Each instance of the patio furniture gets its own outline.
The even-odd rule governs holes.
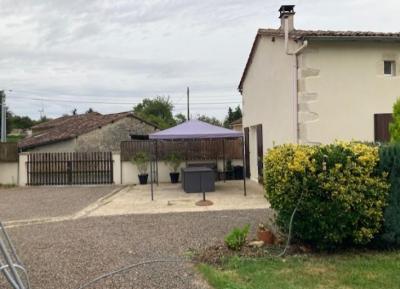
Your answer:
[[[216,181],[217,180],[223,180],[219,178],[217,164],[215,163],[210,162],[208,163],[189,163],[188,162],[187,167],[204,167],[212,169],[214,172]]]
[[[204,139],[214,140],[215,139],[222,139],[222,150],[224,171],[226,171],[225,166],[225,139],[241,139],[241,148],[244,172],[242,173],[246,176],[246,159],[244,153],[245,148],[244,145],[244,136],[242,132],[240,132],[213,125],[197,120],[189,120],[174,127],[153,133],[149,135],[149,140],[153,141],[155,153],[152,154],[150,165],[150,172],[151,180],[153,180],[153,165],[155,168],[156,175],[158,175],[158,163],[157,142],[161,140],[165,141],[168,140],[172,141],[175,140],[188,140],[192,141]],[[246,179],[244,176],[243,181],[243,186],[244,196],[247,196],[246,187]],[[150,182],[151,191],[151,199],[154,200],[154,196],[153,181]],[[186,142],[186,154],[188,150],[188,142]],[[203,200],[205,200],[205,192],[203,192]],[[216,159],[218,162],[218,155],[216,155]],[[186,163],[188,159],[186,155]],[[216,181],[214,177],[212,181]]]
[[[209,168],[205,167],[190,167],[188,168],[182,168],[181,172],[182,174],[182,189],[187,193],[211,192],[215,191],[215,174],[213,170]]]

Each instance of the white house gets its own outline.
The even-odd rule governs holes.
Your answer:
[[[393,104],[400,95],[400,33],[387,33],[342,31],[320,31],[298,30],[294,28],[294,5],[286,5],[279,8],[281,22],[280,29],[259,29],[249,56],[239,87],[243,100],[243,125],[245,134],[249,176],[256,181],[262,174],[262,155],[275,144],[292,143],[314,144],[319,143],[329,143],[335,140],[385,141],[388,137],[387,128]]]

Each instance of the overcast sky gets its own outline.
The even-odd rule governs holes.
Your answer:
[[[279,27],[278,10],[281,4],[296,4],[295,27],[301,29],[317,29],[395,31],[400,31],[400,2],[396,0],[309,0],[287,1],[259,0],[101,0],[0,0],[0,89],[13,90],[7,93],[9,107],[13,112],[38,118],[43,107],[46,116],[53,117],[69,112],[76,107],[80,113],[91,107],[102,113],[109,113],[129,110],[144,97],[169,96],[174,104],[176,113],[185,111],[186,85],[191,87],[192,114],[203,113],[223,119],[229,105],[236,106],[241,100],[237,87],[255,35],[258,28],[275,28]]]

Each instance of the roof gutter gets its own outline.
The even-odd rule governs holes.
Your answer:
[[[301,38],[306,40],[327,41],[348,41],[355,42],[368,41],[389,42],[400,42],[400,38],[387,37],[379,36],[304,36]]]

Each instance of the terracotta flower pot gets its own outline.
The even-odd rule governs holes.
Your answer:
[[[258,240],[265,242],[263,243],[266,244],[270,245],[274,244],[274,236],[272,232],[268,230],[258,230],[257,232],[257,236]]]

